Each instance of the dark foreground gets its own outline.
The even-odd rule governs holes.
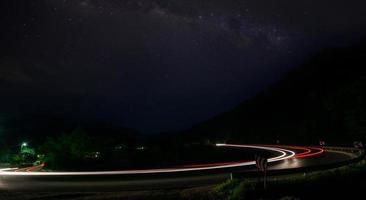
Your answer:
[[[244,179],[239,179],[227,182],[216,186],[198,187],[194,188],[136,191],[108,192],[48,192],[0,192],[0,199],[19,200],[107,200],[134,199],[363,199],[365,188],[366,190],[366,163],[364,159],[361,162],[347,166],[334,169],[303,174],[297,174],[281,176],[269,177],[267,190],[263,189],[262,182],[258,182],[254,179],[250,182]]]
[[[230,174],[228,173],[209,174],[197,176],[185,177],[167,177],[158,179],[126,181],[121,180],[94,182],[91,179],[87,180],[72,182],[67,180],[57,181],[58,187],[51,187],[55,182],[41,182],[36,179],[15,180],[11,183],[2,181],[0,199],[13,199],[36,200],[34,199],[77,200],[85,199],[96,200],[137,199],[226,199],[230,197],[234,199],[240,199],[246,197],[246,199],[256,199],[260,198],[271,199],[278,199],[286,196],[303,199],[314,199],[317,197],[343,197],[343,194],[352,195],[358,194],[366,188],[366,171],[364,167],[364,160],[359,164],[351,164],[355,167],[342,167],[335,170],[319,170],[318,172],[308,173],[309,170],[316,170],[317,165],[331,164],[335,162],[341,162],[350,159],[349,154],[339,152],[329,151],[319,157],[306,158],[301,161],[297,160],[281,162],[272,166],[267,191],[263,190],[262,182],[258,182],[257,178],[251,175],[252,169],[248,169],[248,177],[242,177],[245,173],[238,176],[232,181],[224,181],[229,180]],[[287,171],[291,174],[289,175],[280,175]],[[289,169],[277,171],[285,166]],[[303,168],[305,172],[296,173]],[[346,194],[351,191],[353,194]]]
[[[230,168],[210,170],[203,170],[191,172],[164,173],[154,174],[132,175],[99,175],[77,176],[41,176],[37,175],[33,176],[21,175],[23,176],[2,175],[0,178],[1,190],[9,191],[28,192],[67,192],[71,191],[78,192],[107,192],[156,190],[159,189],[179,189],[213,185],[221,183],[230,178],[231,174],[235,178],[242,178],[257,177],[257,172],[254,166],[244,167]],[[354,154],[349,153],[342,151],[327,150],[324,154],[314,157],[309,157],[296,159],[292,159],[276,162],[270,165],[268,175],[288,174],[296,172],[304,172],[310,170],[334,165],[335,164],[346,162],[355,158]]]

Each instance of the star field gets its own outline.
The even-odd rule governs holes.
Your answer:
[[[0,65],[0,88],[5,96],[2,100],[6,112],[32,113],[40,111],[58,115],[71,116],[78,119],[106,121],[150,132],[184,129],[230,109],[244,100],[256,94],[283,76],[287,71],[301,63],[308,57],[324,48],[355,43],[364,35],[366,18],[362,13],[363,1],[356,1],[349,5],[344,1],[301,1],[295,2],[287,0],[273,1],[238,1],[176,0],[172,1],[156,0],[45,0],[33,1],[17,0],[1,2],[2,22]]]

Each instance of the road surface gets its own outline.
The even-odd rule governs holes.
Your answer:
[[[234,161],[226,163],[214,163],[200,164],[193,166],[185,166],[163,169],[130,170],[112,171],[86,172],[31,172],[33,168],[19,169],[0,169],[0,190],[5,191],[26,191],[49,192],[95,192],[141,190],[178,188],[185,188],[216,184],[224,181],[233,176],[257,176],[257,171],[255,161],[240,162]],[[356,158],[357,154],[341,149],[324,149],[316,147],[307,147],[276,145],[247,145],[225,144],[217,144],[218,148],[256,148],[260,150],[265,150],[273,152],[273,157],[269,158],[268,173],[281,173],[283,174],[302,171],[325,166],[325,167],[344,163]]]

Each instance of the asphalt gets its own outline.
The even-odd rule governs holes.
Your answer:
[[[184,188],[188,188],[211,185],[220,183],[234,176],[247,177],[258,176],[255,166],[246,166],[242,167],[236,167],[218,170],[206,170],[189,172],[166,173],[135,175],[111,175],[77,176],[8,176],[0,175],[0,191],[35,192],[101,192],[128,191],[162,189]],[[271,163],[268,168],[268,173],[279,173],[286,174],[329,167],[335,166],[338,164],[344,164],[356,158],[355,154],[343,151],[335,150],[326,150],[323,154],[311,157],[297,158],[293,158]]]

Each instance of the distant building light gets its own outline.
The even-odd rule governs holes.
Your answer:
[[[123,145],[118,145],[114,147],[114,149],[119,150],[127,148],[126,147],[126,146],[122,144]]]
[[[101,157],[101,153],[97,151],[95,152],[88,152],[85,154],[85,158],[92,159],[96,159]]]
[[[135,149],[139,150],[144,150],[145,149],[144,146],[140,146]]]

